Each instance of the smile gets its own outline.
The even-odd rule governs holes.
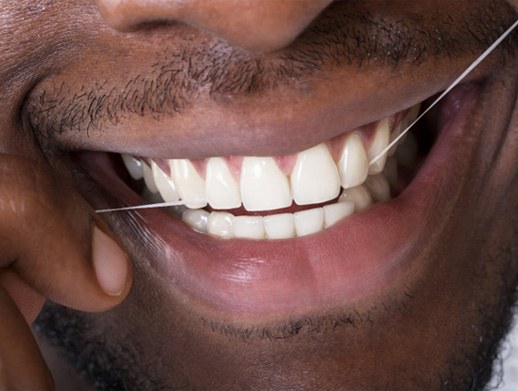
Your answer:
[[[332,226],[346,217],[365,209],[374,202],[387,201],[401,184],[398,184],[398,167],[402,162],[409,167],[416,158],[415,140],[409,140],[411,145],[395,156],[396,148],[391,149],[388,154],[369,166],[370,161],[375,157],[418,116],[420,104],[409,109],[293,155],[278,157],[216,157],[200,160],[175,159],[167,160],[139,159],[129,155],[121,155],[126,167],[133,180],[143,180],[145,184],[144,194],[148,199],[168,202],[182,200],[186,206],[170,207],[171,214],[179,217],[194,230],[222,238],[267,239],[286,239],[314,234]]]
[[[165,260],[152,266],[165,281],[174,281],[172,289],[182,302],[201,307],[215,319],[231,314],[244,321],[267,321],[288,312],[295,316],[322,308],[346,307],[389,292],[392,286],[409,286],[429,265],[412,262],[414,253],[424,251],[427,243],[417,239],[427,236],[440,222],[437,204],[445,215],[451,212],[444,194],[454,198],[456,192],[444,192],[440,189],[455,189],[455,176],[441,174],[453,169],[467,169],[461,146],[466,150],[468,144],[463,137],[467,123],[477,102],[478,83],[470,82],[453,90],[427,122],[414,131],[420,150],[402,144],[379,163],[369,166],[368,161],[387,144],[418,112],[420,104],[342,134],[300,152],[279,157],[215,157],[199,159],[177,159],[141,158],[127,154],[83,153],[78,161],[121,205],[138,205],[146,202],[143,196],[154,201],[183,199],[187,205],[167,211],[151,209],[128,212],[155,245],[146,246],[152,258]]]

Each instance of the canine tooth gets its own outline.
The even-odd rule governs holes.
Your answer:
[[[324,215],[323,208],[315,208],[307,210],[294,213],[294,217],[295,229],[298,237],[309,235],[321,231],[324,227]]]
[[[176,189],[181,199],[185,201],[185,205],[190,209],[203,208],[206,204],[205,185],[204,181],[198,173],[192,163],[186,159],[174,159],[169,161],[171,169],[172,177],[176,186]]]
[[[164,201],[178,201],[179,199],[175,184],[171,178],[165,174],[155,162],[151,162],[151,168],[155,184],[161,196]]]
[[[387,201],[390,197],[390,188],[389,184],[387,180],[383,174],[379,174],[375,175],[372,175],[368,177],[365,183],[366,187],[369,189],[373,199],[376,201]]]
[[[145,184],[149,191],[153,194],[154,194],[158,193],[158,189],[155,183],[151,167],[149,166],[145,163],[144,162],[142,166],[143,170],[143,176]]]
[[[234,217],[232,214],[225,212],[213,212],[209,214],[207,228],[208,233],[217,236],[224,238],[233,238],[233,221]]]
[[[283,208],[290,206],[292,202],[292,198],[287,177],[280,170],[273,158],[269,157],[245,157],[242,164],[240,185],[241,187],[241,196],[244,207],[249,211],[256,211],[271,210]]]
[[[340,191],[340,178],[336,166],[327,147],[322,143],[298,154],[294,168],[290,177],[293,198],[298,205],[305,205],[323,202],[331,200],[337,197]]]
[[[390,135],[390,122],[389,118],[385,118],[377,124],[371,144],[367,150],[367,154],[369,162],[388,146]],[[387,156],[385,153],[381,158],[376,161],[376,162],[369,166],[368,174],[371,175],[378,174],[383,170]]]
[[[122,154],[121,156],[125,166],[128,172],[133,179],[138,180],[142,179],[143,177],[143,170],[142,165],[143,165],[141,161],[130,155],[126,154]]]
[[[341,179],[341,186],[344,188],[350,188],[359,185],[364,182],[368,174],[369,166],[369,161],[364,147],[360,137],[357,133],[353,133],[347,137],[345,142],[338,165]]]
[[[362,185],[344,190],[342,194],[339,198],[339,202],[350,201],[355,205],[355,211],[360,211],[366,208],[372,204],[372,198],[368,190]]]
[[[334,204],[323,206],[324,215],[325,227],[328,228],[335,224],[339,221],[348,216],[354,213],[354,203],[346,201],[344,202],[339,202]]]
[[[208,204],[215,209],[230,209],[239,207],[241,204],[241,197],[238,183],[233,177],[224,159],[220,158],[210,158],[207,163],[206,172],[205,188]]]
[[[203,233],[207,233],[208,222],[209,214],[207,211],[203,210],[186,209],[182,215],[182,220],[192,228],[197,231]]]
[[[266,235],[267,239],[286,239],[295,237],[295,231],[294,218],[293,214],[287,213],[279,214],[266,216],[263,218],[263,222]]]
[[[233,220],[233,229],[234,237],[238,238],[259,239],[264,239],[265,235],[263,220],[262,216],[236,216]]]

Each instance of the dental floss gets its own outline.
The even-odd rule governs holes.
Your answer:
[[[188,201],[179,200],[181,201],[176,201],[164,202],[152,204],[146,204],[135,206],[115,208],[94,210],[97,214],[119,211],[134,210],[141,209],[158,208],[176,206],[184,205]]]
[[[369,166],[373,164],[385,155],[424,115],[425,115],[455,87],[472,71],[492,52],[496,49],[496,48],[518,25],[518,20],[507,30],[485,51],[450,85],[429,107],[425,110],[404,130],[394,140],[369,162]]]
[[[381,158],[425,115],[455,87],[485,59],[489,54],[493,52],[496,48],[518,25],[518,20],[516,20],[498,39],[475,60],[441,95],[426,109],[384,149],[369,162],[369,166],[373,164]],[[105,209],[94,210],[97,214],[121,211],[167,207],[183,205],[189,201],[179,200],[181,201],[174,201],[151,204],[146,204],[134,206]]]

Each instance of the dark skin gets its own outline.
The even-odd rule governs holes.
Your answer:
[[[94,209],[117,204],[122,192],[111,187],[85,160],[82,150],[127,153],[148,157],[183,158],[255,154],[269,156],[293,153],[403,109],[441,91],[517,17],[517,1],[312,1],[141,1],[54,2],[22,1],[2,3],[0,66],[2,88],[0,180],[0,384],[10,389],[51,389],[51,374],[27,325],[33,322],[47,298],[73,310],[50,304],[41,314],[39,325],[50,340],[68,351],[79,372],[99,388],[179,389],[460,389],[479,388],[490,378],[490,362],[508,326],[517,279],[518,153],[518,60],[516,35],[468,78],[479,86],[472,110],[458,125],[460,137],[451,137],[443,168],[433,175],[441,178],[429,211],[402,241],[404,272],[359,296],[333,294],[321,305],[305,305],[299,296],[288,297],[289,308],[266,310],[253,305],[240,312],[240,296],[229,303],[220,300],[228,284],[204,297],[167,266],[192,261],[185,253],[207,240],[184,232],[174,224],[165,236],[150,213],[95,215]],[[131,105],[128,92],[141,92],[163,67],[192,71],[171,79],[171,95],[163,105]],[[94,97],[109,100],[116,96],[126,103],[126,110],[114,111],[104,106],[89,112]],[[371,37],[382,30],[389,33],[375,36],[379,46],[365,48],[350,37]],[[160,237],[186,237],[187,249],[170,246]],[[408,42],[406,54],[393,55],[394,42]],[[240,259],[245,271],[254,271],[251,259]],[[51,362],[52,372],[59,374],[62,362]],[[205,69],[222,71],[200,77]],[[308,242],[297,245],[310,254]],[[480,26],[466,34],[466,26]],[[340,43],[327,39],[326,31]]]

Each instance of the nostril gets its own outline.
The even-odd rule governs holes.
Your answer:
[[[138,30],[141,26],[156,22],[176,22],[185,24],[213,35],[230,43],[248,50],[262,52],[269,52],[289,45],[320,13],[333,0],[242,0],[237,2],[233,0],[219,0],[215,1],[199,0],[186,1],[180,0],[97,0],[100,13],[107,23],[114,29],[125,32]]]
[[[178,11],[175,6],[175,2],[162,2],[127,0],[97,0],[98,7],[101,15],[108,25],[114,29],[123,32],[128,32],[138,30],[141,26],[150,22],[161,22],[166,21],[179,20]]]

